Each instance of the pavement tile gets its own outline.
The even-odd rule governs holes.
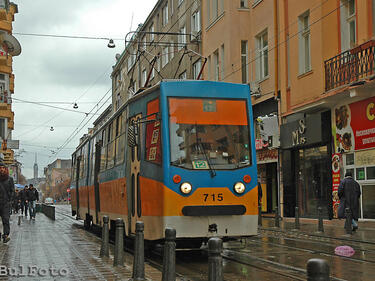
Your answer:
[[[109,258],[99,258],[100,244],[100,239],[92,234],[84,230],[81,221],[77,221],[61,214],[56,213],[56,220],[52,221],[42,214],[38,213],[34,222],[25,217],[21,217],[21,224],[18,226],[18,214],[11,215],[11,240],[5,245],[0,243],[0,264],[16,274],[23,274],[28,276],[5,276],[0,273],[0,280],[70,280],[128,280],[132,274],[132,264],[133,257],[127,253],[125,255],[125,266],[113,268],[113,257]],[[161,272],[145,263],[145,269],[146,277],[150,280],[161,280]],[[50,275],[52,270],[55,276]]]

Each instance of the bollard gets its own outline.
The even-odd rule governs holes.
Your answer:
[[[307,281],[329,281],[330,279],[329,274],[330,276],[330,269],[328,264],[326,260],[320,259],[309,259],[307,263]]]
[[[348,234],[352,234],[352,217],[351,210],[349,208],[345,208],[345,215],[346,219],[345,224],[346,233]]]
[[[280,227],[280,222],[278,207],[276,207],[275,210],[275,227],[279,227],[278,228]]]
[[[140,221],[136,221],[136,227],[135,248],[134,254],[133,271],[133,277],[132,275],[133,280],[135,280],[140,281],[145,280],[144,257],[144,223]]]
[[[123,236],[125,227],[124,222],[121,218],[117,218],[116,220],[115,237],[115,242],[114,259],[113,266],[123,266],[124,262],[124,238]]]
[[[261,203],[258,203],[258,226],[262,226],[262,217],[261,210],[262,206]]]
[[[163,262],[162,281],[175,281],[176,279],[175,264],[175,253],[176,245],[175,241],[176,237],[176,230],[172,228],[166,228],[165,231],[165,242],[164,247]]]
[[[210,238],[208,242],[208,264],[209,268],[208,269],[208,281],[223,281],[223,274],[222,259],[221,255],[222,249],[222,240],[219,238],[213,237],[215,238]]]
[[[300,229],[299,212],[299,207],[295,207],[295,227],[293,228],[297,229]]]
[[[107,256],[105,257],[109,257],[109,224],[108,226],[109,221],[109,217],[107,216],[103,216],[103,220],[102,235],[102,241],[100,253],[100,257]]]
[[[323,222],[323,218],[322,209],[321,207],[318,207],[318,232],[324,232]]]
[[[18,225],[22,224],[21,223],[21,216],[18,216]]]

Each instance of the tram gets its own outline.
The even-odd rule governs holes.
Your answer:
[[[125,234],[131,237],[135,232],[135,221],[144,221],[144,237],[148,240],[159,240],[164,238],[165,227],[172,227],[176,229],[177,239],[207,239],[213,236],[227,238],[256,235],[257,230],[258,199],[256,158],[250,89],[248,85],[206,81],[165,80],[154,86],[136,94],[123,105],[94,133],[84,138],[72,156],[72,180],[71,197],[72,215],[85,220],[86,228],[92,224],[101,225],[103,216],[107,215],[110,219],[110,228],[114,228],[116,218],[122,218],[125,223]]]

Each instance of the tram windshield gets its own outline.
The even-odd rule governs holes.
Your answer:
[[[212,99],[200,98],[169,98],[169,116],[171,164],[177,166],[189,169],[234,169],[246,166],[251,164],[250,136],[248,120],[247,104],[245,100]]]

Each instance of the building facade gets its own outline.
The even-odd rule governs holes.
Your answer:
[[[159,0],[144,23],[139,25],[136,31],[129,32],[126,36],[125,41],[126,46],[123,53],[116,55],[116,63],[113,68],[112,77],[112,98],[113,110],[115,111],[130,97],[137,93],[140,89],[154,85],[163,79],[196,79],[198,76],[204,61],[201,51],[201,28],[200,1],[194,0]]]
[[[71,172],[71,159],[56,159],[55,161],[44,168],[45,182],[45,190],[43,190],[45,197],[51,197],[55,199],[59,199],[63,197],[67,197],[67,190],[70,186]]]
[[[280,77],[281,89],[281,113],[283,121],[281,128],[281,134],[283,185],[284,216],[294,216],[297,205],[301,216],[316,217],[318,207],[322,207],[327,218],[336,218],[339,201],[337,192],[338,186],[346,171],[350,170],[361,186],[361,219],[375,219],[375,207],[373,199],[375,195],[375,165],[374,150],[375,146],[374,115],[375,78],[373,53],[375,49],[374,32],[374,17],[375,0],[343,0],[317,1],[284,1],[280,6],[280,36],[289,43],[279,47],[282,55]]]
[[[12,110],[12,100],[11,96],[14,92],[15,78],[13,72],[12,65],[13,61],[12,57],[20,54],[21,50],[20,46],[16,38],[12,36],[12,24],[14,20],[14,15],[19,12],[17,5],[7,0],[1,0],[0,3],[0,131],[1,145],[0,152],[5,163],[10,165],[15,163],[14,160],[14,152],[11,145],[7,145],[7,143],[11,143],[12,137],[12,132],[14,128],[14,113]]]

